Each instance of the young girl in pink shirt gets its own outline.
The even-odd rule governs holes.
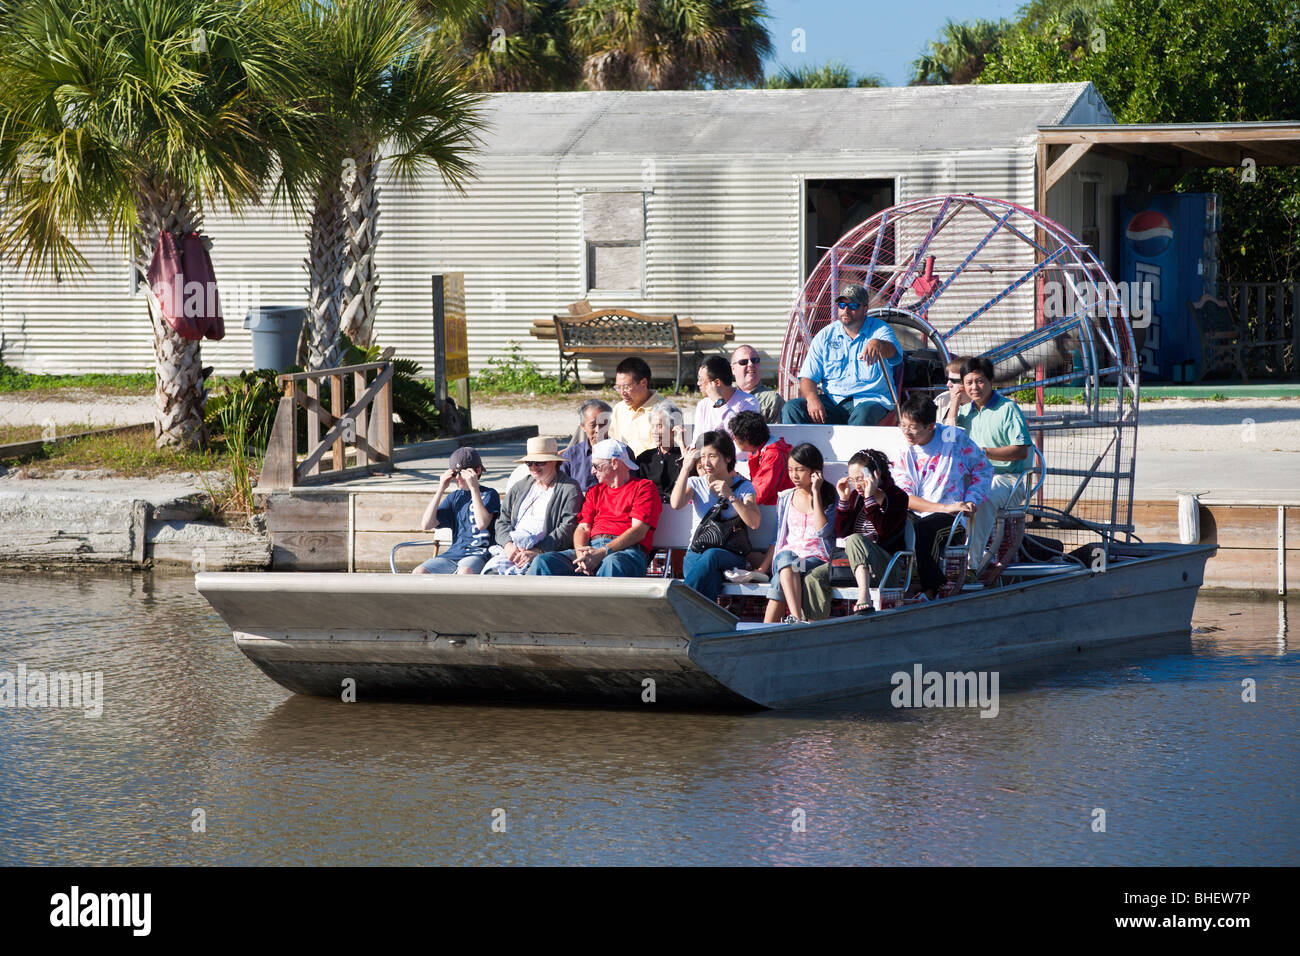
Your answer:
[[[773,623],[779,620],[783,605],[789,609],[782,623],[807,622],[802,605],[802,582],[805,575],[828,561],[833,527],[831,516],[835,507],[836,495],[830,485],[823,480],[824,461],[821,452],[811,443],[800,443],[790,453],[787,469],[794,486],[778,495],[778,524],[776,538],[761,569],[772,568],[772,579],[767,592],[768,601],[764,622]]]

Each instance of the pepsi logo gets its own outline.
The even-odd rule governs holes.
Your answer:
[[[1135,215],[1128,225],[1125,235],[1136,255],[1144,257],[1157,257],[1169,247],[1173,237],[1172,225],[1166,216],[1155,210],[1146,210]]]

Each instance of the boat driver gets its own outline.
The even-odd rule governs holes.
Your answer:
[[[592,465],[597,481],[587,492],[573,537],[574,549],[537,555],[528,569],[529,575],[590,575],[608,577],[644,577],[652,549],[652,539],[663,506],[655,482],[631,474],[639,469],[625,444],[613,439],[604,439],[592,448]]]
[[[844,424],[870,427],[881,421],[893,407],[887,375],[902,362],[902,351],[893,330],[883,321],[866,315],[868,298],[866,290],[857,283],[842,284],[835,302],[835,320],[814,337],[800,372],[800,397],[787,401],[781,413],[785,424]]]

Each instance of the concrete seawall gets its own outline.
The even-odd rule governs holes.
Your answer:
[[[44,567],[76,565],[174,567],[178,570],[254,569],[270,567],[271,541],[263,530],[230,528],[207,517],[203,501],[205,495],[198,481],[67,478],[49,479],[0,479],[0,567]]]

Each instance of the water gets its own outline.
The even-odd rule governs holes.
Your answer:
[[[98,720],[74,710],[0,708],[0,864],[656,864],[1281,864],[1300,863],[1297,653],[1288,645],[1285,604],[1202,595],[1190,639],[1003,683],[998,717],[982,720],[975,709],[727,714],[343,702],[295,697],[269,681],[235,648],[225,627],[184,577],[140,574],[0,575],[0,669],[103,671],[104,709]],[[1246,678],[1255,681],[1256,703],[1241,701]],[[1096,809],[1105,810],[1106,832],[1093,832]],[[193,832],[199,809],[206,831]]]

